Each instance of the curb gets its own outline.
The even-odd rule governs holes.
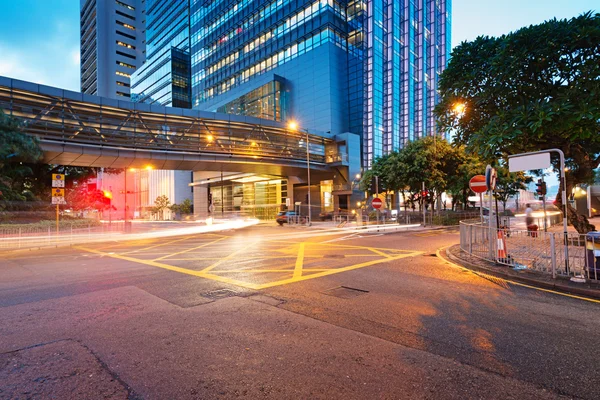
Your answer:
[[[445,248],[446,257],[453,262],[461,266],[470,270],[483,273],[497,277],[543,289],[552,290],[569,294],[593,298],[594,299],[600,299],[600,290],[594,289],[580,288],[567,285],[559,281],[555,282],[547,282],[525,276],[512,274],[511,271],[505,271],[501,269],[476,265],[459,257],[457,257],[450,252],[450,248],[458,245]]]

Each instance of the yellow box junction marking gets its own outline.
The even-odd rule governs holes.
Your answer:
[[[201,248],[210,252],[212,246],[227,242],[228,236],[212,235],[220,238],[172,253],[167,247],[174,243],[185,244],[186,239],[193,243],[199,236],[183,238],[149,246],[137,250],[118,253],[104,247],[101,250],[79,246],[79,249],[104,256],[160,268],[171,271],[239,286],[251,289],[263,289],[317,278],[422,254],[420,251],[414,251],[334,244],[330,243],[275,241],[255,241],[232,252],[225,257],[217,258],[213,256],[181,259],[170,257],[182,254],[188,255]],[[261,282],[250,282],[240,279],[231,278],[223,275],[238,273],[267,277],[269,273],[278,274],[273,281]],[[166,264],[177,261],[204,261],[217,260],[203,270],[197,270]],[[162,256],[151,260],[136,258],[130,254],[134,252],[146,255],[145,250],[158,251],[162,246],[164,250]],[[374,259],[350,265],[339,265],[348,257],[358,257],[377,257]],[[326,257],[333,266],[329,268],[322,265],[310,265],[315,268],[304,268],[305,261],[310,260],[311,264],[318,263]],[[252,256],[252,247],[264,252],[277,252],[282,254],[278,256],[260,255]],[[327,258],[330,251],[344,252],[343,257],[337,258]],[[243,264],[252,263],[260,265],[250,265],[246,269]],[[278,259],[282,261],[277,265],[272,264]],[[276,249],[272,246],[286,245]],[[219,251],[223,250],[223,246],[218,246]],[[360,254],[347,254],[356,251]],[[295,257],[295,262],[289,263]],[[288,277],[282,275],[287,273]],[[270,265],[263,265],[270,262]]]

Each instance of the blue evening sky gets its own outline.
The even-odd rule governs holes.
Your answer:
[[[31,81],[73,90],[79,90],[79,0],[0,0],[0,75]],[[473,39],[480,35],[500,35],[527,25],[539,23],[551,18],[569,18],[590,10],[600,11],[600,0],[453,0],[453,11],[452,42],[454,46],[462,41]]]

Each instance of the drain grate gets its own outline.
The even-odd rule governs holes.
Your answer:
[[[369,293],[369,291],[360,289],[343,286],[329,289],[322,292],[322,293],[336,297],[347,299],[357,297],[364,294]]]
[[[233,297],[238,295],[240,294],[236,291],[229,289],[218,289],[204,294],[201,296],[216,299],[231,297]]]

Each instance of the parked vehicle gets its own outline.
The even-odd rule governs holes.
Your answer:
[[[349,211],[349,210],[340,209],[337,211],[329,211],[323,212],[319,214],[319,219],[322,221],[333,220],[335,216],[336,217],[340,216],[346,218],[348,215],[352,219],[356,217],[357,216]]]
[[[285,223],[288,223],[290,218],[296,217],[296,212],[292,211],[282,211],[280,212],[279,212],[276,218],[276,222],[281,226]],[[301,216],[300,217],[300,223],[304,223],[305,221],[305,217]]]

